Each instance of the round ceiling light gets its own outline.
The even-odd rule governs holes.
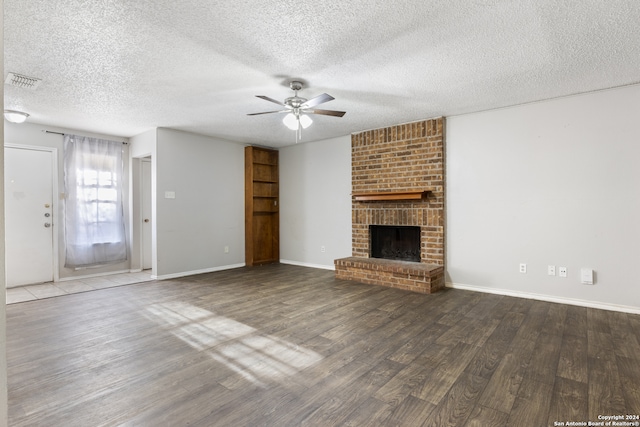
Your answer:
[[[29,114],[23,112],[12,110],[4,110],[4,115],[6,120],[12,123],[22,123],[26,121],[26,120],[29,116]]]

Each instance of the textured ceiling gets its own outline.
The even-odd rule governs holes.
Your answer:
[[[167,127],[242,142],[280,147],[294,143],[294,132],[286,129],[279,114],[249,116],[245,114],[279,108],[253,95],[264,95],[280,100],[292,95],[287,82],[295,77],[307,83],[299,95],[309,98],[327,92],[337,99],[318,107],[346,111],[344,118],[313,116],[314,124],[303,132],[303,141],[313,141],[430,117],[467,113],[640,82],[640,2],[636,0],[511,0],[388,0],[316,1],[299,0],[225,1],[185,0],[50,0],[4,0],[5,71],[44,79],[35,91],[5,86],[5,108],[26,111],[31,122],[128,137],[156,127]]]

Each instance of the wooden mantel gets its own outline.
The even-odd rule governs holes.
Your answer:
[[[391,201],[414,200],[419,200],[425,198],[426,196],[431,190],[411,190],[413,191],[391,192],[379,192],[357,193],[353,193],[352,195],[355,201]]]

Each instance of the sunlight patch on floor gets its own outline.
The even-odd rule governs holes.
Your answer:
[[[265,386],[263,380],[272,380],[290,376],[319,362],[323,357],[315,352],[274,336],[262,334],[256,329],[245,324],[190,304],[179,302],[155,304],[147,308],[146,317],[164,326],[174,335],[192,347],[209,353],[213,359],[223,364],[246,379],[259,386]]]

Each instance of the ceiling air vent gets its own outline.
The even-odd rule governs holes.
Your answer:
[[[5,81],[5,85],[6,84],[13,86],[31,90],[35,90],[39,86],[42,81],[41,79],[26,76],[10,72],[9,72]]]

